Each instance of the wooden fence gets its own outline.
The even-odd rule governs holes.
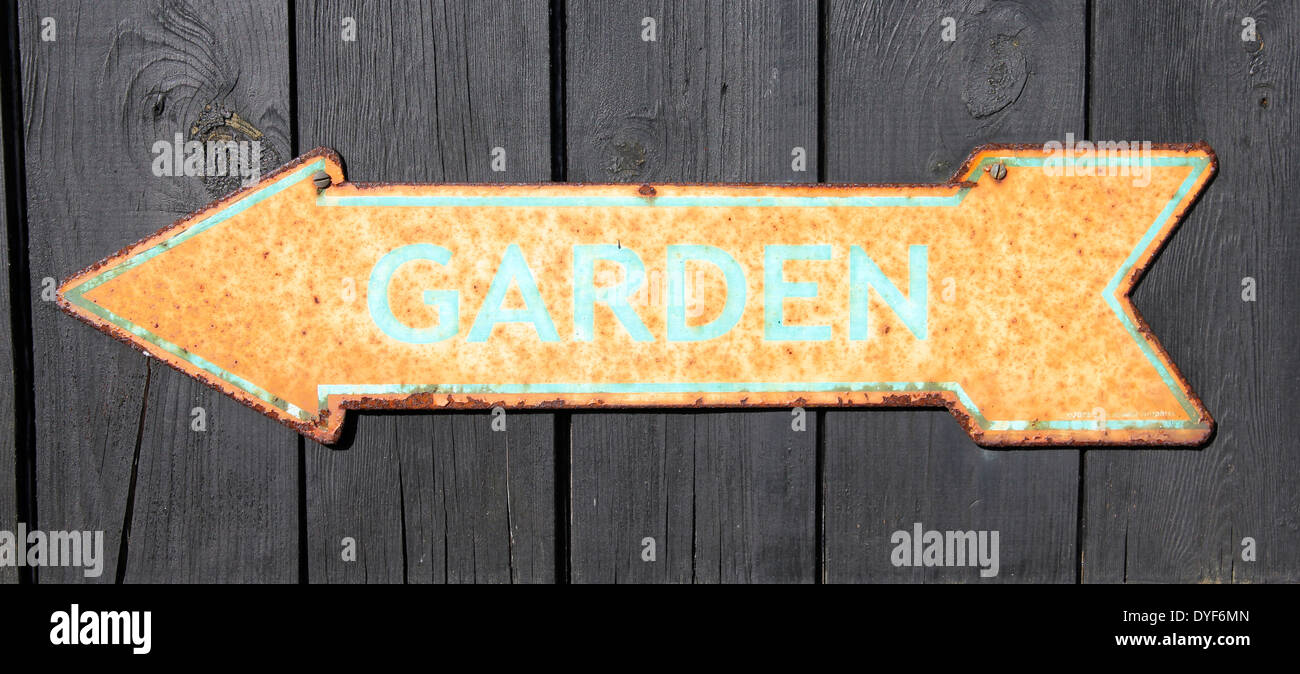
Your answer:
[[[1300,95],[1300,5],[1291,2],[1073,0],[995,1],[507,0],[124,2],[26,0],[5,9],[9,41],[3,66],[3,233],[10,273],[0,275],[0,392],[0,484],[0,529],[104,530],[107,572],[87,580],[79,568],[0,568],[2,582],[752,582],[1251,582],[1300,580],[1300,446],[1292,429],[1300,393],[1300,199],[1295,194],[1300,126],[1291,94]],[[943,181],[977,143],[1090,138],[1209,142],[1219,155],[1219,175],[1135,293],[1137,306],[1220,425],[1204,450],[981,450],[943,410],[809,410],[805,431],[793,429],[791,411],[508,414],[508,432],[491,433],[489,413],[357,414],[338,449],[315,444],[65,315],[50,300],[52,283],[202,206],[229,186],[198,178],[154,176],[153,143],[220,127],[262,140],[264,170],[321,144],[336,149],[359,181]],[[1000,574],[984,580],[971,568],[894,567],[890,534],[919,522],[926,528],[1000,531]],[[492,148],[504,148],[508,168],[492,171]],[[192,431],[194,408],[203,408],[207,430]],[[796,147],[807,157],[806,171],[792,169]],[[1255,561],[1243,560],[1245,538],[1255,540]]]

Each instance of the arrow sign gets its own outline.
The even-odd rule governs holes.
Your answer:
[[[1128,300],[1131,289],[1214,172],[1214,154],[1203,144],[1089,155],[1027,146],[985,146],[975,150],[950,183],[923,185],[439,185],[346,183],[337,155],[321,148],[65,281],[59,303],[69,312],[317,440],[330,443],[339,436],[344,409],[884,406],[946,406],[980,445],[1194,445],[1208,439],[1214,423]]]

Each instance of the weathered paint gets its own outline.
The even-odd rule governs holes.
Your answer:
[[[60,304],[75,315],[321,441],[336,439],[347,408],[919,405],[948,407],[976,440],[985,445],[1116,444],[1195,445],[1208,439],[1214,423],[1127,300],[1132,287],[1214,172],[1213,151],[1197,146],[1157,146],[1144,185],[1128,175],[1049,175],[1042,147],[988,146],[977,149],[950,183],[938,185],[365,185],[345,183],[337,156],[319,148],[264,179],[70,278],[60,289]],[[675,314],[688,291],[677,276],[687,254],[695,264],[696,315],[683,324]],[[589,289],[574,279],[576,259],[606,280]],[[715,250],[739,266],[746,300],[738,307],[725,288],[738,286],[736,272]],[[335,185],[318,191],[310,177],[324,169]],[[455,330],[435,322],[454,303]],[[988,178],[987,169],[999,162],[1008,169],[1004,180]],[[1128,157],[1102,157],[1102,166],[1127,165]],[[414,255],[386,258],[415,244]]]

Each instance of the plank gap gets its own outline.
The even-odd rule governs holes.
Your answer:
[[[288,28],[287,32],[289,98],[288,102],[289,116],[289,138],[291,159],[297,157],[301,152],[299,131],[298,100],[297,43],[298,24],[296,18],[297,0],[287,0],[287,14]],[[299,490],[305,489],[305,483],[300,482]],[[300,451],[302,447],[301,440],[299,445]]]
[[[115,583],[120,584],[124,583],[127,571],[127,564],[129,549],[129,540],[131,531],[141,445],[145,428],[145,421],[148,408],[149,391],[151,376],[151,369],[148,358],[145,360],[145,381],[141,396],[141,404],[138,421],[137,432],[128,486],[122,526],[120,536]]]
[[[827,136],[828,130],[827,115],[826,60],[827,38],[827,20],[829,9],[829,0],[818,0],[817,33],[817,62],[816,66],[817,80],[817,138],[816,181],[822,183],[829,182],[827,154],[828,143]],[[820,469],[818,476],[820,490]]]
[[[560,584],[571,584],[570,568],[571,502],[571,441],[572,413],[555,413],[554,448],[554,457],[555,465],[553,474],[555,499],[555,583]]]
[[[565,59],[566,41],[565,37],[566,23],[566,0],[551,0],[549,7],[549,40],[550,62],[549,78],[550,88],[550,134],[551,156],[551,181],[556,182],[567,182],[566,94]]]

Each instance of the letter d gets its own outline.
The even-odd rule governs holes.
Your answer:
[[[667,246],[667,340],[672,341],[702,341],[716,338],[726,333],[738,323],[743,313],[747,295],[743,270],[737,261],[725,251],[714,246],[686,244]],[[696,326],[688,325],[686,321],[686,303],[685,270],[687,260],[703,261],[714,265],[723,272],[725,281],[726,303],[721,313],[711,322]]]

